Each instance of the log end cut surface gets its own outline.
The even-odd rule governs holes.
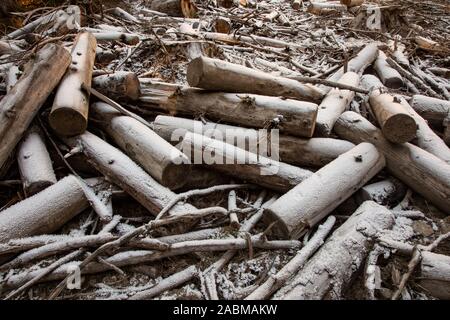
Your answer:
[[[408,142],[412,140],[416,137],[417,125],[413,118],[406,114],[400,113],[392,116],[384,123],[383,130],[383,135],[390,141],[396,143],[404,143]]]
[[[58,133],[65,136],[73,136],[81,134],[85,131],[87,127],[87,123],[85,118],[77,111],[71,108],[61,107],[63,108],[56,109],[50,114],[49,119],[50,124],[53,129]]]

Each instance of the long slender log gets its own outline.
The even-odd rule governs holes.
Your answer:
[[[91,133],[87,131],[83,134],[72,138],[66,138],[65,142],[69,144],[72,148],[81,146],[83,152],[94,167],[105,176],[128,193],[145,207],[151,213],[155,215],[177,195],[161,185],[149,175],[127,156],[119,150]],[[196,208],[188,204],[179,204],[174,206],[171,212],[182,212],[191,211]]]
[[[207,167],[227,174],[272,189],[280,191],[287,191],[311,175],[311,171],[303,169],[267,158],[223,142],[196,133],[186,132],[183,138],[182,146],[182,151],[191,158],[191,162],[195,164],[202,164]],[[250,143],[256,146],[256,142]]]
[[[83,30],[92,33],[95,38],[98,42],[104,42],[119,41],[124,43],[128,45],[135,45],[139,43],[140,39],[139,35],[135,34],[115,31],[109,31],[100,29],[90,28],[83,28]]]
[[[0,213],[0,244],[12,239],[20,238],[35,235],[50,233],[56,231],[72,218],[88,207],[88,202],[84,194],[83,188],[76,177],[72,176],[68,176],[60,181],[37,194],[18,203]]]
[[[422,95],[414,95],[409,102],[412,108],[422,117],[427,120],[430,124],[439,128],[443,125],[444,120],[450,112],[450,101],[443,100],[435,98]]]
[[[50,157],[41,133],[37,126],[31,127],[18,148],[17,155],[17,161],[24,190],[27,196],[32,195],[44,189],[57,182]]]
[[[60,135],[71,136],[83,133],[87,127],[89,103],[89,94],[82,89],[82,83],[90,88],[95,57],[96,40],[91,33],[83,32],[78,35],[72,49],[72,63],[58,88],[49,118],[49,122],[52,128]]]
[[[348,141],[329,138],[320,138],[302,139],[290,136],[280,135],[278,143],[280,161],[300,166],[321,167],[332,161],[342,154],[354,147],[354,145]],[[178,143],[177,135],[173,135],[176,130],[180,130],[180,135],[184,135],[184,130],[209,136],[236,145],[240,142],[250,139],[266,142],[266,138],[261,136],[257,130],[208,122],[206,123],[189,119],[165,116],[158,116],[153,123],[153,130],[168,141],[174,143]],[[222,134],[222,139],[219,138]]]
[[[355,143],[369,142],[375,145],[379,151],[385,155],[387,167],[391,173],[411,188],[423,196],[445,213],[450,214],[450,166],[442,160],[428,152],[420,148],[409,143],[399,145],[390,143],[375,126],[357,113],[348,111],[342,114],[335,125],[335,131],[341,137]]]
[[[316,102],[320,101],[323,97],[323,93],[314,86],[307,84],[302,84],[297,81],[280,77],[276,77],[261,71],[252,69],[239,65],[216,59],[204,57],[200,57],[191,61],[188,66],[187,75],[188,83],[194,87],[200,87],[209,90],[221,90],[229,92],[250,93],[274,96],[283,96],[287,98],[291,98]]]
[[[134,72],[120,71],[116,71],[115,73],[98,76],[92,79],[92,86],[97,90],[112,99],[119,100],[135,100],[139,99],[140,95],[140,85],[139,80],[137,76]]]
[[[394,223],[394,217],[392,213],[384,207],[377,204],[371,201],[367,201],[361,205],[351,217],[341,226],[335,231],[322,247],[296,276],[292,282],[287,286],[281,289],[273,298],[277,300],[306,299],[340,299],[343,292],[350,283],[353,275],[363,264],[375,241],[375,235],[386,230],[391,229]]]
[[[394,69],[387,63],[386,58],[386,54],[380,50],[377,58],[374,63],[374,68],[379,76],[382,82],[386,87],[393,88],[399,88],[403,86],[403,80],[401,76],[398,71]]]
[[[36,55],[17,83],[10,91],[0,102],[0,168],[4,165],[36,114],[47,98],[60,81],[70,62],[70,54],[63,48],[54,44],[48,44],[41,49]]]
[[[149,128],[138,121],[130,117],[121,115],[119,112],[107,104],[100,102],[91,105],[91,113],[94,119],[98,120],[101,127],[110,135],[120,148],[139,164],[153,177],[164,186],[173,189],[182,187],[191,171],[189,159],[180,151],[162,138]]]
[[[274,221],[278,222],[275,228],[282,237],[294,239],[298,238],[308,230],[319,222],[330,213],[338,206],[364,185],[385,166],[385,160],[383,155],[370,143],[361,143],[315,173],[296,187],[278,199],[276,202],[266,209],[267,218],[269,222]]]
[[[348,107],[354,97],[354,92],[349,90],[341,90],[335,88],[330,91],[322,101],[319,106],[316,127],[316,133],[323,136],[328,136],[331,134],[334,124],[337,119]],[[354,86],[358,86],[359,84],[360,78],[358,74],[354,72],[347,72],[339,79],[339,83]]]
[[[176,92],[167,98],[167,103],[160,106],[173,115],[179,114],[196,115],[200,114],[213,120],[220,120],[245,126],[259,128],[264,128],[270,120],[279,119],[278,129],[282,132],[296,136],[311,137],[313,133],[317,114],[317,105],[313,103],[275,97],[247,94],[223,93],[211,93],[201,90],[189,88],[174,91]]]

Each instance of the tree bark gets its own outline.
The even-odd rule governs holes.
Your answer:
[[[297,81],[280,77],[273,76],[267,73],[224,61],[205,57],[200,57],[190,62],[188,66],[187,75],[189,85],[196,87],[200,87],[209,90],[213,90],[230,92],[259,94],[273,96],[283,96],[287,98],[291,98],[316,102],[320,101],[323,97],[323,93],[315,87],[308,84],[302,84]]]
[[[0,243],[8,242],[8,240],[49,233],[56,231],[67,222],[89,206],[88,202],[84,194],[83,189],[77,178],[73,176],[68,176],[60,181],[37,194],[18,203],[0,213]]]
[[[316,127],[316,134],[323,136],[328,136],[331,134],[334,124],[340,115],[346,110],[353,99],[355,94],[353,91],[347,90],[342,90],[335,88],[330,91],[322,101],[319,106]],[[339,83],[358,87],[360,79],[359,75],[353,72],[347,72],[340,78]]]
[[[250,182],[275,190],[284,192],[290,189],[311,175],[311,171],[307,170],[270,159],[266,157],[253,153],[224,142],[206,137],[196,133],[186,132],[181,145],[183,152],[190,157],[192,163],[197,164],[202,164],[207,167]]]
[[[152,0],[150,5],[150,9],[160,12],[168,14],[170,16],[177,17],[194,18],[197,12],[197,8],[194,1],[190,0]]]
[[[385,155],[387,167],[391,173],[402,181],[411,188],[423,196],[446,214],[450,214],[450,166],[440,159],[428,152],[420,148],[409,143],[399,145],[390,143],[382,134],[380,130],[378,129],[367,120],[355,112],[344,112],[336,123],[335,128],[336,133],[341,137],[355,143],[368,142],[373,144]]]
[[[280,161],[291,164],[300,166],[317,167],[322,167],[335,159],[340,155],[348,151],[354,147],[354,144],[344,140],[328,138],[318,138],[304,139],[280,134],[278,144]],[[265,141],[265,137],[257,138],[261,136],[257,130],[234,126],[220,124],[209,122],[205,123],[189,119],[165,116],[158,116],[153,123],[153,130],[168,141],[174,143],[179,143],[178,137],[183,136],[186,131],[188,131],[209,136],[214,135],[214,138],[235,145],[240,141],[245,141],[248,139],[253,139]],[[172,135],[179,129],[178,134]],[[222,139],[218,136],[222,134]]]
[[[0,102],[0,168],[4,165],[36,114],[47,98],[59,82],[68,66],[70,62],[70,54],[63,48],[54,44],[48,44],[39,51],[17,83],[10,91]]]
[[[386,61],[386,56],[384,52],[380,50],[377,58],[374,63],[374,68],[381,80],[383,84],[387,87],[397,89],[403,87],[403,80],[401,76],[398,71],[392,68]]]
[[[161,185],[156,181],[127,156],[119,150],[91,133],[87,131],[83,134],[72,138],[64,138],[65,142],[73,148],[78,146],[82,147],[83,152],[94,167],[111,181],[120,187],[134,198],[146,208],[151,213],[155,215],[177,195]],[[191,211],[196,208],[188,204],[178,204],[169,212],[182,212]]]
[[[71,136],[83,133],[87,127],[89,103],[89,94],[82,89],[82,85],[91,86],[92,72],[94,64],[96,49],[96,39],[91,33],[83,32],[78,35],[72,49],[72,62],[70,67],[66,73],[58,88],[49,118],[49,122],[51,126],[58,134],[66,136]]]
[[[17,160],[24,190],[26,195],[30,196],[44,189],[57,182],[57,180],[53,169],[51,160],[41,133],[38,126],[31,127],[18,148],[17,156]]]
[[[394,223],[394,216],[388,209],[371,201],[367,201],[361,205],[351,217],[341,226],[335,231],[322,247],[296,276],[290,284],[278,291],[274,298],[276,300],[309,299],[313,300],[326,299],[341,299],[343,293],[350,283],[353,277],[354,273],[360,269],[373,246],[377,235],[383,231],[391,229]]]
[[[438,128],[441,128],[445,119],[450,112],[450,102],[448,101],[426,96],[422,95],[414,95],[410,101],[411,106],[419,115],[425,119],[432,125]]]
[[[148,127],[136,120],[128,116],[124,116],[106,103],[98,102],[91,105],[91,113],[93,117],[108,134],[112,137],[116,144],[154,178],[163,185],[171,189],[174,189],[182,187],[191,173],[191,167],[188,158],[180,151],[162,138]]]
[[[92,79],[92,86],[97,90],[112,99],[119,100],[130,100],[134,101],[139,99],[141,93],[140,90],[140,83],[137,76],[134,72],[120,71],[114,72],[116,73],[98,76]]]

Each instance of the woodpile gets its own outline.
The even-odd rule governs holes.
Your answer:
[[[155,0],[111,6],[82,4],[45,7],[16,15],[23,18],[22,26],[8,27],[0,39],[0,297],[7,299],[228,299],[450,299],[450,231],[450,90],[447,40],[423,21],[424,11],[442,17],[444,6],[430,3],[413,6],[381,1],[230,1]],[[382,15],[383,25],[378,28],[375,20],[365,21],[367,29],[354,28],[374,9]],[[77,283],[70,283],[76,274],[83,275]],[[74,285],[84,291],[68,291]]]

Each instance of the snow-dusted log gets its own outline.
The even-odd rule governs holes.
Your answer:
[[[49,122],[52,128],[59,134],[66,136],[71,136],[83,133],[87,127],[89,103],[89,94],[82,89],[83,84],[90,88],[95,57],[96,47],[96,40],[90,32],[83,32],[78,35],[72,48],[72,62],[58,88],[49,118]]]
[[[170,16],[176,17],[195,18],[198,9],[195,4],[195,1],[191,0],[152,0],[149,9],[164,13]]]
[[[354,112],[349,111],[342,114],[335,125],[335,131],[341,137],[354,143],[369,142],[373,144],[385,155],[387,167],[391,173],[411,188],[423,196],[445,213],[450,214],[450,166],[442,160],[430,153],[420,148],[409,143],[399,145],[391,143],[382,135],[381,131],[360,115]]]
[[[82,29],[88,32],[91,32],[95,38],[98,42],[106,42],[117,41],[122,42],[128,45],[135,45],[139,43],[140,39],[138,35],[136,34],[122,32],[116,31],[109,31],[100,29],[90,28],[84,28]]]
[[[267,220],[270,222],[277,221],[276,229],[281,236],[286,238],[297,239],[320,221],[360,188],[364,185],[385,166],[385,158],[371,143],[361,143],[315,173],[292,190],[281,197],[274,203],[266,209]]]
[[[115,73],[98,76],[92,79],[92,86],[97,90],[112,99],[119,100],[135,100],[139,99],[141,93],[140,90],[140,84],[139,80],[137,76],[134,72],[122,71],[116,71]]]
[[[64,48],[54,44],[49,44],[40,49],[26,68],[24,73],[14,87],[4,96],[0,102],[0,169],[4,165],[36,114],[47,98],[57,85],[61,79],[70,63],[70,54]]]
[[[422,95],[414,95],[409,102],[411,106],[419,115],[425,119],[432,125],[439,128],[443,125],[444,120],[450,112],[450,101],[435,98]]]
[[[253,183],[272,189],[283,192],[289,190],[305,179],[312,175],[311,171],[273,160],[263,156],[244,150],[233,145],[198,134],[190,132],[186,132],[181,145],[183,152],[190,157],[191,162],[195,164],[203,164],[204,166]],[[257,143],[253,142],[256,148]]]
[[[450,257],[446,255],[423,251],[421,254],[422,258],[419,268],[418,284],[428,292],[431,295],[437,298],[445,300],[450,299]]]
[[[165,278],[156,284],[151,288],[137,293],[128,299],[130,300],[143,300],[150,299],[164,292],[178,287],[198,275],[198,271],[196,266],[191,266],[189,267],[166,278]]]
[[[189,85],[206,89],[211,90],[242,93],[250,93],[273,96],[283,96],[287,98],[291,98],[316,102],[320,101],[323,97],[323,92],[314,86],[307,84],[302,84],[297,81],[281,77],[277,77],[259,70],[249,68],[221,60],[204,57],[200,57],[191,61],[188,66],[187,73],[187,77]]]
[[[91,105],[91,114],[94,120],[97,120],[99,124],[114,140],[117,145],[153,177],[163,185],[171,189],[179,188],[184,184],[191,171],[189,159],[180,151],[149,128],[140,122],[130,117],[121,115],[117,110],[102,102],[98,102]]]
[[[333,88],[322,101],[319,106],[316,124],[316,134],[323,136],[329,136],[331,133],[335,122],[342,113],[346,110],[353,99],[355,94],[353,91]],[[339,83],[356,87],[359,85],[360,78],[358,74],[354,72],[347,72],[339,79]]]
[[[250,127],[263,128],[271,121],[275,121],[279,122],[278,129],[284,133],[296,136],[310,137],[313,135],[315,123],[317,115],[317,105],[313,103],[262,95],[211,92],[189,88],[183,88],[174,92],[165,102],[159,105],[161,107],[171,114],[202,115],[209,119],[227,122]]]
[[[0,243],[4,243],[11,239],[14,239],[36,235],[50,233],[56,231],[71,219],[89,206],[82,187],[78,180],[75,176],[68,176],[60,181],[37,194],[18,203],[0,213]]]
[[[374,63],[374,67],[383,84],[387,87],[392,88],[399,88],[403,86],[403,80],[401,76],[398,71],[392,68],[386,61],[386,54],[380,50],[377,58]]]
[[[41,133],[39,127],[33,125],[24,137],[18,148],[17,155],[17,161],[21,177],[24,190],[27,196],[32,195],[40,191],[57,182],[57,180],[53,169],[51,160]]]
[[[329,138],[319,138],[303,139],[290,136],[280,135],[278,144],[280,161],[300,166],[321,167],[337,158],[339,155],[344,153],[355,146],[348,141]],[[166,116],[158,116],[153,123],[153,129],[166,140],[173,143],[179,141],[173,133],[177,130],[183,131],[184,130],[206,135],[236,145],[240,141],[244,141],[248,139],[254,139],[258,140],[259,134],[257,130],[234,126],[220,124],[209,122],[205,123],[189,119]],[[266,137],[262,137],[262,141],[266,142]],[[222,139],[219,138],[219,132],[222,136]]]
[[[335,216],[330,216],[323,224],[319,226],[317,231],[312,238],[308,241],[306,245],[299,250],[295,257],[291,260],[278,272],[275,275],[269,276],[269,278],[247,297],[246,300],[262,300],[270,298],[271,295],[280,288],[301,268],[305,265],[308,260],[324,242],[325,239],[330,232],[336,220]]]
[[[406,186],[397,179],[393,178],[388,179],[379,181],[365,186],[360,189],[356,195],[357,200],[361,203],[365,201],[371,200],[379,204],[384,205],[392,205],[399,201],[403,198],[406,193]]]
[[[325,14],[332,12],[343,12],[347,11],[347,6],[344,5],[337,1],[335,2],[317,2],[311,1],[308,7],[307,8],[307,12],[318,15]]]
[[[306,299],[318,300],[321,299],[341,299],[344,291],[350,283],[353,276],[363,264],[367,255],[370,251],[374,244],[376,235],[385,230],[391,229],[394,223],[394,216],[388,209],[371,201],[367,201],[360,206],[347,221],[334,232],[324,245],[295,277],[293,281],[277,292],[273,299],[279,300]]]

